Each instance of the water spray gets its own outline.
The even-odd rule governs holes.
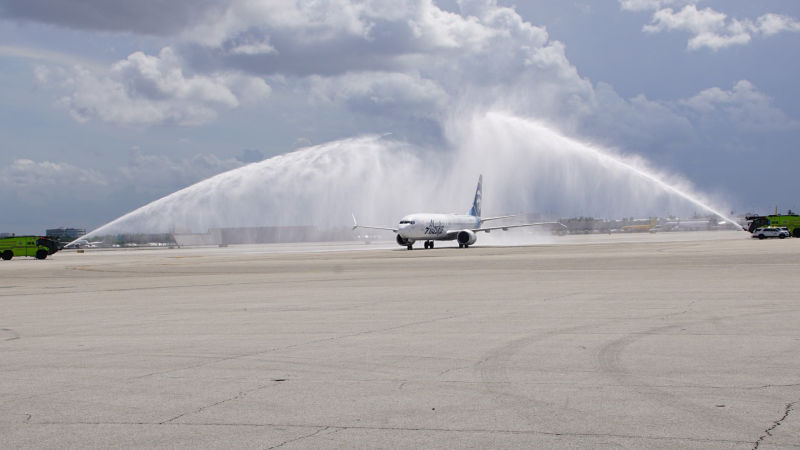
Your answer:
[[[620,167],[633,173],[665,191],[676,195],[734,225],[738,224],[735,220],[730,218],[713,207],[708,204],[708,202],[700,199],[697,194],[691,194],[687,190],[681,189],[674,185],[668,183],[642,165],[637,167],[634,163],[625,161],[622,157],[616,157],[612,155],[606,150],[602,150],[587,144],[584,144],[566,137],[560,135],[556,138],[567,140],[572,145],[584,148],[588,152],[592,153],[598,158]],[[495,116],[502,120],[521,123],[524,126],[537,130],[538,133],[553,133],[553,130],[542,124],[530,120],[508,115],[501,113],[491,112],[488,116]]]
[[[448,122],[445,127],[446,148],[426,148],[395,140],[390,136],[365,136],[326,143],[274,157],[214,176],[150,203],[90,232],[84,238],[103,234],[184,232],[205,233],[211,228],[310,225],[320,227],[349,226],[352,211],[365,223],[390,224],[408,212],[421,211],[465,213],[470,204],[474,181],[481,172],[486,181],[484,200],[487,216],[527,211],[603,217],[626,217],[632,214],[657,215],[662,212],[699,207],[731,223],[737,223],[713,207],[684,180],[656,172],[638,158],[614,155],[612,151],[588,145],[564,135],[536,121],[501,112],[491,112]]]

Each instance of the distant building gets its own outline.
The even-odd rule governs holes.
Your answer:
[[[86,235],[86,229],[69,228],[65,228],[61,227],[63,228],[49,229],[46,230],[46,236],[49,237],[58,239],[62,241],[72,241]]]
[[[0,238],[2,238],[15,237],[15,233],[8,233],[2,232],[4,233],[0,233]]]
[[[248,244],[275,243],[313,242],[340,241],[347,241],[354,240],[355,236],[350,227],[322,229],[312,226],[300,226],[268,227],[212,228],[206,233],[173,233],[174,240],[180,246],[207,245],[225,245]]]

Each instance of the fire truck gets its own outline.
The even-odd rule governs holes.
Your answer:
[[[800,238],[800,215],[794,214],[779,215],[762,216],[747,216],[746,219],[749,224],[748,231],[753,232],[758,228],[767,226],[774,227],[784,227],[788,228],[792,236],[795,237]]]
[[[25,256],[30,257],[34,257],[41,260],[61,249],[55,240],[49,238],[36,236],[15,236],[0,239],[0,257],[4,260],[10,260],[14,257],[20,257]]]

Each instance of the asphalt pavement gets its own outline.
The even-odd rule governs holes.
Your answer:
[[[800,448],[800,239],[758,241],[736,232],[699,232],[656,235],[564,237],[529,246],[496,245],[411,251],[389,244],[321,244],[61,252],[43,261],[23,258],[0,262],[0,447],[5,448],[584,448]]]

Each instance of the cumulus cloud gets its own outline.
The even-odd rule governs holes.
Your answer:
[[[134,149],[125,164],[102,173],[92,169],[78,167],[67,162],[37,161],[25,158],[16,159],[8,166],[0,168],[0,190],[7,194],[4,198],[17,198],[33,205],[56,201],[60,204],[96,204],[119,194],[149,198],[153,195],[163,195],[219,173],[242,166],[243,162],[237,159],[224,159],[208,154],[199,154],[189,158],[171,158],[165,155],[153,155]]]
[[[158,193],[164,194],[176,189],[186,186],[213,175],[242,166],[243,162],[238,159],[222,159],[214,155],[204,154],[199,154],[189,158],[173,159],[165,155],[146,154],[137,149],[132,151],[126,164],[118,169],[120,178],[132,186],[136,191]]]
[[[83,169],[67,163],[46,161],[38,162],[25,158],[21,158],[13,161],[11,165],[4,169],[0,181],[8,187],[15,187],[25,189],[41,186],[51,187],[57,184],[66,182],[101,186],[107,184],[107,180],[99,173],[90,169]]]
[[[55,201],[60,203],[69,202],[80,202],[83,198],[94,197],[98,191],[102,192],[111,182],[103,175],[95,170],[83,168],[64,162],[42,161],[36,161],[26,158],[19,158],[12,161],[10,165],[0,169],[0,189],[4,194],[3,203],[13,199],[16,205],[8,205],[16,210],[23,204],[29,207],[38,207],[49,202]]]
[[[180,6],[170,7],[162,12],[175,18],[170,24],[138,25],[137,15],[117,30],[167,35],[175,42],[154,55],[136,52],[116,63],[106,72],[85,68],[73,69],[63,86],[69,91],[60,101],[77,120],[97,119],[115,123],[139,125],[197,125],[211,122],[222,112],[249,102],[269,101],[271,88],[264,80],[287,91],[294,102],[328,103],[357,114],[385,118],[417,129],[421,119],[435,131],[425,132],[438,137],[449,118],[465,109],[500,109],[549,120],[570,131],[619,136],[644,144],[648,136],[670,137],[669,130],[680,130],[681,135],[692,134],[684,114],[699,115],[699,97],[676,104],[649,100],[643,95],[623,100],[610,85],[590,83],[567,58],[564,44],[550,39],[545,29],[524,20],[513,8],[499,6],[495,0],[459,0],[457,13],[440,8],[431,0],[380,1],[323,0],[315,2],[258,1],[235,0],[224,2],[207,0],[190,10]],[[710,8],[698,9],[695,0],[619,0],[623,11],[653,11],[653,19],[643,30],[652,33],[679,31],[690,33],[689,47],[718,49],[746,42],[757,36],[797,30],[797,20],[771,13],[754,20],[736,20]],[[6,10],[20,17],[52,23],[55,19],[36,9],[17,5]],[[114,15],[126,9],[114,0],[97,5],[97,13],[115,23]],[[773,121],[776,108],[761,98],[763,107],[748,114],[764,113],[767,120],[748,119],[751,124]],[[87,18],[59,18],[74,27],[94,27]],[[37,76],[43,83],[53,80],[56,72],[37,68]],[[89,4],[92,0],[65,0],[65,3]],[[730,120],[742,120],[742,113],[725,115]],[[739,97],[747,89],[732,90]],[[174,0],[176,5],[188,4],[186,0]],[[758,97],[752,88],[751,99]]]
[[[680,2],[657,0],[620,0],[621,9],[635,11],[654,10],[651,22],[643,27],[643,31],[650,33],[658,33],[668,31],[684,31],[692,35],[687,44],[687,49],[694,50],[706,48],[714,51],[736,45],[744,45],[750,42],[754,36],[770,36],[783,32],[800,32],[800,21],[789,16],[771,13],[763,15],[754,20],[747,18],[743,19],[729,18],[727,14],[710,8],[698,9],[694,1],[690,2],[677,11],[671,8],[662,8],[667,5]]]
[[[137,52],[114,64],[108,74],[100,73],[78,66],[61,82],[71,89],[71,93],[63,97],[60,101],[79,122],[94,119],[126,125],[149,125],[160,124],[195,125],[210,122],[216,118],[217,110],[235,108],[244,102],[258,101],[267,97],[271,89],[262,79],[233,72],[185,75],[180,58],[169,47],[165,47],[156,57]]]
[[[447,103],[447,94],[438,84],[431,80],[421,78],[418,74],[371,72],[357,72],[334,77],[326,77],[314,76],[310,78],[310,91],[313,99],[319,101],[348,103],[354,110],[367,114],[378,114],[391,115],[399,112],[426,117],[438,117]]]
[[[420,117],[433,120],[466,102],[490,106],[498,101],[526,113],[570,116],[592,100],[592,86],[567,59],[563,43],[551,41],[545,29],[525,21],[513,8],[498,6],[495,0],[462,0],[457,13],[441,9],[431,0],[407,0],[402,2],[333,0],[302,2],[236,0],[228,2],[202,2],[190,15],[185,8],[175,7],[163,12],[176,16],[177,25],[160,27],[156,32],[170,34],[175,41],[155,56],[136,51],[104,72],[80,66],[68,76],[62,86],[70,91],[60,101],[78,121],[97,119],[113,123],[136,125],[197,125],[213,122],[221,111],[238,107],[248,99],[258,103],[269,96],[271,88],[264,79],[281,79],[282,86],[313,101],[330,101],[361,114],[413,120]],[[7,10],[23,17],[52,23],[53,18],[32,7],[16,6]],[[113,9],[113,1],[98,7],[97,15],[110,16],[126,8]],[[72,18],[71,26],[94,26],[82,18]],[[42,69],[36,73],[40,80],[53,79]],[[66,0],[84,5],[91,0]],[[131,25],[132,29],[147,32],[147,28]]]
[[[682,106],[686,107],[696,116],[706,120],[729,120],[739,128],[751,131],[771,131],[783,129],[800,129],[800,123],[790,118],[781,110],[774,105],[773,99],[757,89],[752,83],[746,80],[739,80],[731,90],[724,90],[718,87],[709,88],[690,98],[677,102]]]
[[[63,52],[37,48],[33,48],[22,46],[5,44],[0,46],[0,56],[7,56],[17,58],[22,58],[39,62],[53,62],[64,65],[70,66],[79,65],[99,69],[103,69],[100,65],[93,61],[79,56]]]
[[[800,32],[800,21],[788,16],[770,13],[759,17],[753,27],[759,32],[767,36],[770,36],[784,31],[795,32]]]
[[[657,10],[667,6],[681,4],[692,3],[697,0],[619,0],[621,9],[631,11],[642,11]]]
[[[623,99],[610,84],[600,83],[596,85],[592,104],[578,120],[575,128],[571,132],[611,147],[622,145],[625,151],[632,151],[647,157],[651,161],[668,166],[683,165],[683,171],[704,167],[705,163],[728,155],[733,151],[743,154],[749,152],[757,153],[764,142],[782,142],[774,139],[776,132],[800,132],[800,121],[788,115],[776,105],[775,100],[748,80],[740,80],[730,88],[711,87],[685,98],[674,100],[649,99],[643,94]],[[792,159],[788,149],[777,144],[774,151]],[[686,161],[694,161],[694,167]]]
[[[726,14],[715,11],[710,8],[706,8],[699,11],[695,5],[687,5],[683,9],[676,13],[671,8],[661,9],[655,12],[653,16],[653,24],[644,26],[643,30],[649,32],[658,32],[666,30],[683,30],[698,34],[711,30],[719,30],[725,27]]]
[[[243,163],[248,163],[257,162],[266,158],[263,152],[257,149],[243,149],[240,153],[236,158],[239,161]]]
[[[0,0],[0,12],[4,18],[30,20],[72,28],[160,35],[171,35],[196,23],[209,20],[219,8],[217,0],[166,1],[160,0],[117,1],[97,0],[66,0],[53,2],[49,0]]]
[[[6,216],[3,221],[6,226],[12,227],[29,228],[26,223],[31,220],[53,227],[66,223],[76,226],[88,226],[87,220],[97,221],[98,211],[123,213],[129,206],[149,202],[155,197],[162,196],[214,175],[242,166],[242,162],[236,159],[223,159],[209,154],[200,154],[187,158],[171,158],[165,155],[153,155],[136,150],[131,153],[127,162],[120,166],[103,172],[60,161],[37,161],[27,158],[14,159],[8,166],[0,167],[0,190],[4,195],[0,196],[0,210],[15,212],[14,217]],[[63,223],[52,223],[54,216]],[[103,216],[102,220],[111,219]]]
[[[656,143],[663,146],[668,146],[678,142],[685,142],[695,133],[691,121],[682,115],[668,102],[651,100],[641,94],[629,99],[624,99],[608,83],[598,83],[596,90],[595,105],[582,119],[584,129],[594,135],[606,137],[618,142],[625,142],[632,150],[639,151]]]
[[[268,30],[272,33],[279,34],[289,32],[303,45],[318,43],[344,36],[366,37],[372,25],[370,18],[373,14],[387,12],[390,5],[382,2],[354,2],[347,0],[328,0],[309,2],[270,0],[255,2],[244,0],[236,0],[228,2],[218,2],[219,14],[206,20],[189,24],[178,34],[184,39],[196,42],[212,47],[221,47],[228,41],[256,30]],[[398,9],[403,9],[402,4],[398,4]]]
[[[263,42],[249,42],[237,44],[231,47],[230,52],[236,55],[257,55],[277,53],[277,50],[267,42],[261,41]]]
[[[2,226],[8,231],[17,229],[18,234],[43,233],[45,227],[55,227],[66,223],[78,226],[84,222],[86,215],[91,213],[91,208],[98,201],[104,201],[113,187],[114,180],[95,170],[81,167],[69,163],[49,160],[37,161],[27,158],[17,158],[8,165],[0,167],[0,211],[13,212],[2,217]],[[40,224],[36,228],[32,228],[29,223]],[[53,223],[53,219],[62,223]]]

